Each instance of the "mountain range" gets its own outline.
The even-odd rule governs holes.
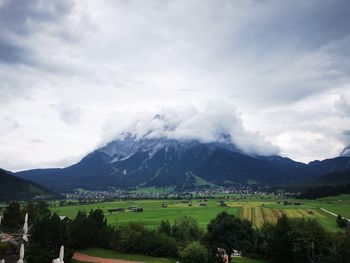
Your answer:
[[[321,175],[350,169],[350,157],[345,155],[335,158],[312,162],[306,164],[287,158],[279,156],[260,156],[244,153],[228,140],[219,142],[202,143],[196,140],[177,140],[164,137],[158,138],[139,138],[129,135],[122,139],[115,140],[85,156],[80,162],[65,168],[39,169],[17,172],[16,176],[38,183],[56,191],[69,191],[77,188],[94,189],[105,189],[111,187],[121,188],[152,187],[175,187],[179,189],[218,185],[224,186],[247,185],[273,185],[293,183],[315,178]]]
[[[24,200],[31,199],[37,197],[48,198],[58,196],[51,191],[37,184],[17,177],[13,175],[13,173],[7,171],[0,168],[0,183],[1,187],[0,196],[0,201],[19,200]]]

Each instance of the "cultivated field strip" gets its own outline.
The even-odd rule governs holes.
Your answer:
[[[240,215],[241,219],[245,219],[252,222],[253,227],[261,227],[265,223],[270,223],[274,224],[277,222],[278,218],[282,216],[282,214],[286,214],[287,217],[292,218],[316,218],[325,217],[324,215],[313,209],[299,209],[291,208],[285,209],[269,208],[258,206],[253,207],[248,205],[242,205],[240,211]]]
[[[263,208],[261,209],[264,221],[265,222],[273,223],[273,224],[277,222],[277,218],[281,215],[279,213],[275,213],[274,209],[275,211],[276,209]]]
[[[260,227],[265,223],[264,218],[262,212],[262,208],[260,207],[255,207],[254,209],[255,219],[254,226],[259,227]]]
[[[240,216],[242,219],[246,219],[247,220],[252,221],[252,219],[251,208],[246,206],[242,206],[241,208],[241,212]]]

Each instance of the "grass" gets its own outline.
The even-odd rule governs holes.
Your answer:
[[[121,224],[125,224],[131,221],[142,221],[146,226],[153,227],[158,225],[163,218],[173,223],[177,217],[188,215],[192,216],[198,221],[199,225],[205,228],[211,219],[215,218],[217,214],[222,211],[226,211],[231,214],[239,216],[240,208],[238,207],[220,207],[217,201],[210,200],[207,202],[207,206],[199,206],[200,202],[193,201],[191,208],[187,203],[181,203],[180,201],[158,200],[143,200],[139,201],[123,201],[109,202],[90,205],[59,207],[52,208],[52,210],[60,215],[64,215],[74,219],[77,212],[80,210],[90,211],[91,209],[100,208],[104,211],[108,222],[113,225]],[[140,213],[132,213],[126,209],[134,204],[144,208],[144,212]],[[108,209],[120,207],[125,208],[127,212],[113,213],[108,213]],[[162,205],[165,202],[169,207],[163,209]]]
[[[194,217],[202,228],[206,228],[211,219],[215,218],[218,213],[224,211],[247,220],[251,221],[254,227],[261,227],[265,222],[276,223],[281,214],[285,214],[290,218],[308,218],[318,220],[329,232],[341,232],[341,230],[336,224],[335,217],[321,210],[323,208],[346,217],[350,218],[350,195],[342,195],[337,197],[324,198],[317,200],[297,200],[297,202],[301,202],[305,205],[285,205],[276,203],[277,199],[267,199],[263,196],[249,198],[237,200],[226,200],[227,207],[220,207],[218,202],[221,198],[213,199],[209,199],[206,206],[199,206],[201,201],[197,200],[193,200],[191,206],[178,200],[153,200],[123,201],[107,202],[89,205],[84,205],[61,207],[53,207],[52,210],[60,215],[64,215],[73,218],[79,210],[84,210],[88,212],[92,209],[101,208],[104,212],[109,223],[113,225],[125,224],[131,221],[138,221],[142,222],[148,227],[154,227],[158,225],[162,219],[166,219],[173,223],[177,217],[188,215]],[[135,213],[128,211],[128,206],[137,205],[144,208],[144,212],[140,213]],[[114,213],[107,213],[110,208],[125,208],[126,212]],[[163,203],[167,204],[168,208],[162,208]]]

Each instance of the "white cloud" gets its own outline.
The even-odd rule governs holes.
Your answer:
[[[134,114],[135,120],[131,120],[130,115],[128,115],[130,123],[124,127],[117,123],[113,124],[121,129],[117,131],[114,138],[122,138],[130,134],[134,136],[138,139],[147,138],[158,138],[165,137],[170,139],[185,140],[197,140],[204,143],[215,142],[228,142],[232,143],[238,148],[244,152],[251,154],[262,155],[273,155],[278,154],[278,148],[266,140],[261,134],[247,131],[244,127],[241,119],[234,108],[223,102],[217,103],[210,102],[205,105],[203,109],[198,109],[192,106],[185,105],[175,108],[167,108],[154,112],[143,112],[140,118],[140,114]],[[109,135],[107,142],[112,139]]]

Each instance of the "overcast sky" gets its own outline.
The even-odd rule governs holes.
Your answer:
[[[63,167],[73,163],[100,145],[116,137],[120,131],[131,128],[145,128],[150,116],[158,112],[166,113],[168,119],[180,125],[179,134],[201,134],[204,139],[218,131],[227,131],[234,137],[233,141],[248,152],[271,154],[277,153],[303,162],[337,156],[350,140],[350,2],[346,0],[255,0],[197,0],[119,1],[97,0],[93,1],[53,0],[0,0],[0,167],[14,171],[40,167]]]

